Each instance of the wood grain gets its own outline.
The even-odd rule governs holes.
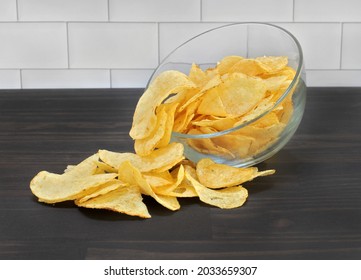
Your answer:
[[[274,168],[278,171],[273,176],[256,179],[244,186],[250,191],[249,199],[243,207],[231,210],[222,210],[203,204],[197,198],[180,200],[182,208],[176,212],[172,212],[155,203],[152,198],[144,198],[153,219],[143,220],[103,210],[79,209],[70,202],[53,205],[39,204],[29,190],[29,181],[40,171],[62,172],[67,164],[76,164],[99,149],[107,149],[115,151],[133,151],[133,143],[128,135],[135,105],[142,89],[52,90],[12,90],[0,92],[0,259],[361,259],[361,88],[309,88],[306,110],[301,126],[287,146],[275,156],[259,165],[259,169]]]

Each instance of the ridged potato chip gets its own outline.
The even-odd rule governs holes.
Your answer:
[[[76,206],[95,209],[104,209],[126,214],[128,215],[141,217],[142,218],[149,218],[151,217],[146,206],[143,202],[143,199],[140,191],[137,186],[123,186],[104,194],[95,197],[85,201],[84,202],[75,200]]]
[[[144,156],[150,155],[154,150],[159,142],[161,141],[164,136],[166,131],[167,117],[166,107],[162,106],[164,107],[159,107],[159,111],[156,116],[157,117],[157,121],[154,129],[150,135],[142,139],[136,139],[134,143],[134,148],[137,155]]]
[[[245,203],[248,196],[248,190],[240,186],[235,186],[218,190],[208,188],[203,185],[193,177],[190,173],[186,172],[186,176],[193,186],[200,200],[205,203],[224,209],[230,209],[242,206]]]
[[[158,149],[154,151],[149,155],[143,157],[133,153],[120,153],[104,150],[99,150],[99,155],[101,160],[118,170],[121,164],[126,161],[129,161],[131,164],[142,172],[158,171],[159,172],[167,171],[179,162],[184,159],[183,153],[184,149],[183,145],[179,143],[171,143],[165,147]]]
[[[186,88],[191,88],[195,86],[193,82],[189,79],[187,75],[177,71],[170,70],[162,73],[153,81],[138,101],[134,114],[132,127],[129,133],[133,139],[143,139],[149,136],[155,128],[157,120],[155,113],[156,108],[170,95],[178,92]]]
[[[51,173],[47,171],[41,171],[34,177],[30,183],[30,188],[33,194],[38,197],[39,201],[49,203],[54,203],[77,199],[94,191],[102,185],[114,179],[117,175],[113,173],[105,174],[95,174],[97,166],[95,162],[98,157],[97,155],[93,155],[74,167],[66,173],[60,174]]]
[[[247,76],[241,73],[233,73],[223,79],[223,83],[218,86],[211,89],[205,94],[196,113],[222,117],[243,115],[254,107],[266,94],[266,86],[260,78]]]
[[[139,170],[135,167],[128,161],[123,162],[119,168],[119,179],[129,184],[130,185],[139,187],[142,194],[148,195],[152,197],[159,203],[165,207],[169,209],[174,211],[179,209],[180,207],[179,203],[175,197],[167,196],[156,194],[152,188],[148,183]]]
[[[210,159],[204,158],[197,163],[196,172],[199,179],[200,183],[207,187],[212,189],[216,189],[234,186],[239,185],[252,180],[257,177],[270,175],[275,173],[275,170],[270,170],[259,172],[256,167],[243,168],[239,168],[230,166],[223,164],[218,164]]]

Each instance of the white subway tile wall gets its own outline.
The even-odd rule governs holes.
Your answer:
[[[0,70],[0,89],[17,89],[21,88],[20,70]]]
[[[69,68],[100,68],[104,69],[123,68],[129,69],[136,68],[153,68],[157,66],[158,62],[158,32],[156,23],[68,23]]]
[[[31,68],[64,68],[68,67],[67,50],[66,23],[17,23],[0,23],[0,68],[22,69]]]
[[[16,21],[17,19],[17,8],[16,1],[12,0],[1,0],[0,3],[0,21]]]
[[[145,87],[152,72],[163,58],[176,47],[192,37],[209,29],[230,23],[251,21],[268,22],[284,27],[298,38],[304,50],[308,86],[361,86],[361,0],[256,0],[252,1],[240,0],[84,0],[0,0],[0,89],[29,88],[102,88]]]
[[[109,0],[109,15],[111,21],[120,21],[143,22],[153,22],[176,21],[199,21],[200,17],[200,0],[125,0]]]
[[[18,16],[20,21],[106,21],[108,18],[108,9],[107,0],[36,0],[17,0],[18,6]]]
[[[207,21],[262,21],[260,22],[269,21],[292,21],[293,15],[293,1],[287,0],[255,0],[251,1],[247,0],[202,0],[202,20]]]

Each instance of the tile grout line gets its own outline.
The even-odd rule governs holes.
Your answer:
[[[343,34],[344,24],[342,21],[340,25],[341,31],[340,37],[341,35],[340,42],[340,59],[339,70],[342,70],[342,60],[343,44]]]
[[[19,10],[18,6],[19,8],[18,1],[18,0],[15,1],[16,9],[16,20],[18,23],[19,19]]]
[[[69,48],[70,50],[69,45],[69,25],[68,27],[69,23],[67,22],[66,22],[66,40],[67,56],[67,68],[65,69],[70,69],[70,53]]]
[[[292,15],[292,22],[295,22],[295,0],[293,0]]]
[[[200,22],[204,21],[203,20],[203,16],[202,13],[203,15],[202,11],[203,7],[203,2],[202,4],[203,0],[200,0]]]
[[[113,88],[112,75],[112,69],[109,69],[109,88]]]
[[[20,89],[23,89],[23,80],[22,73],[22,69],[19,69],[19,73],[20,85]]]
[[[108,16],[107,14],[108,18],[108,22],[110,22],[110,8],[109,1],[111,0],[107,0],[107,10]]]

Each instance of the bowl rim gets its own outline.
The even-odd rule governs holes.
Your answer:
[[[293,88],[299,80],[303,69],[304,63],[303,53],[301,45],[296,37],[290,32],[284,28],[274,24],[269,23],[255,22],[237,22],[224,25],[209,29],[194,36],[184,42],[178,46],[165,57],[159,64],[153,72],[150,78],[146,87],[147,88],[151,82],[154,76],[157,71],[172,54],[185,45],[189,42],[205,34],[212,32],[216,30],[230,27],[238,25],[244,25],[248,26],[253,25],[261,25],[271,27],[280,30],[289,36],[293,40],[296,45],[298,51],[299,57],[299,62],[297,67],[295,76],[290,84],[284,92],[275,103],[274,105],[262,113],[248,121],[245,122],[237,126],[220,131],[212,133],[204,134],[189,134],[176,132],[172,131],[172,137],[181,138],[202,139],[207,138],[211,138],[221,136],[238,130],[245,127],[261,118],[276,108],[290,93]]]

